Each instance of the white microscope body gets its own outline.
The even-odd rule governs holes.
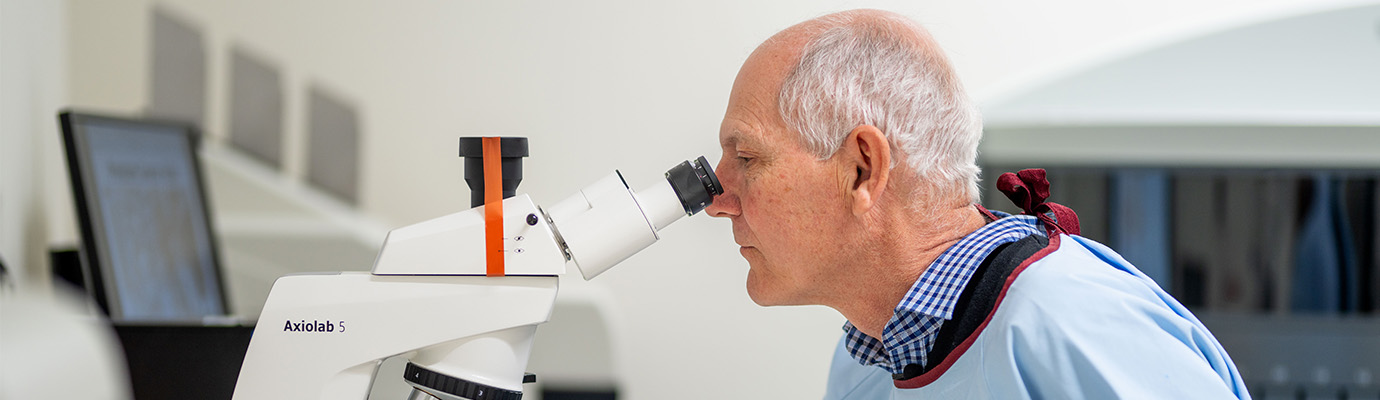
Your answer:
[[[289,275],[276,280],[255,329],[235,389],[234,400],[285,399],[366,399],[381,361],[400,354],[410,360],[403,378],[415,388],[412,398],[429,396],[446,400],[520,399],[530,348],[538,324],[548,321],[557,295],[557,276],[565,272],[567,261],[574,262],[588,280],[658,240],[655,232],[682,217],[702,210],[721,189],[703,156],[696,162],[686,162],[667,172],[667,181],[633,193],[617,171],[543,211],[524,194],[502,200],[505,276],[486,277],[484,206],[393,230],[387,237],[371,271]]]

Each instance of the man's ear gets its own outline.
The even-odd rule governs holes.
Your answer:
[[[870,125],[861,125],[852,130],[839,150],[842,157],[841,168],[852,168],[852,183],[846,189],[854,215],[862,215],[874,207],[887,188],[891,166],[891,154],[888,140],[878,128]]]

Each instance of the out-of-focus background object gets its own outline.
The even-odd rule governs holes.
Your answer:
[[[690,6],[672,2],[607,1],[570,3],[426,1],[0,0],[0,250],[18,286],[51,286],[50,248],[74,248],[79,236],[55,114],[62,107],[193,122],[205,133],[200,151],[231,311],[252,321],[275,277],[294,272],[368,270],[387,229],[469,208],[453,138],[469,135],[528,136],[536,143],[524,186],[534,199],[555,200],[609,169],[653,169],[686,153],[717,154],[716,133],[737,68],[758,42],[792,24],[845,7],[874,7],[906,13],[931,29],[982,106],[989,123],[981,154],[989,179],[1009,168],[1036,166],[1052,170],[1056,201],[1068,203],[1085,218],[1087,235],[1110,242],[1201,315],[1241,366],[1257,396],[1380,396],[1369,360],[1377,360],[1374,255],[1368,270],[1361,255],[1380,246],[1361,238],[1368,225],[1357,222],[1379,165],[1380,19],[1375,1],[1265,0],[1051,1],[795,1],[788,4],[712,0]],[[821,307],[763,308],[753,305],[742,287],[747,271],[722,219],[693,218],[669,228],[676,237],[721,237],[715,240],[661,243],[592,282],[565,278],[552,322],[540,328],[531,364],[549,398],[807,398],[819,396],[842,317]],[[987,195],[986,204],[1000,209],[1006,200]]]
[[[112,320],[123,322],[200,322],[207,316],[227,315],[220,267],[196,150],[197,132],[192,125],[115,118],[64,111],[60,116],[81,234],[82,283]]]
[[[42,292],[31,288],[0,287],[0,352],[0,399],[91,399],[124,400],[132,398],[124,359],[114,332],[107,321],[88,313],[91,306],[83,294],[66,288]]]
[[[83,289],[113,325],[129,367],[129,380],[135,397],[142,400],[179,399],[192,392],[201,398],[229,398],[254,328],[229,316],[216,240],[203,182],[197,147],[199,131],[189,123],[120,118],[68,111],[59,114],[80,230],[81,245],[74,255],[64,251],[54,252],[53,271],[62,281]]]

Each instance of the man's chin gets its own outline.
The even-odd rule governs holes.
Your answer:
[[[748,292],[749,296],[754,303],[760,306],[764,307],[768,307],[773,306],[778,304],[770,302],[768,298],[764,296],[759,294],[759,291],[755,291],[750,288],[749,287]]]
[[[747,279],[746,288],[748,294],[754,303],[760,306],[766,307],[775,306],[794,305],[783,292],[780,287],[774,287],[766,283],[759,277],[755,276],[754,272],[750,271]]]

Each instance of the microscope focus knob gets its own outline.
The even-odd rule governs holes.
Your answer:
[[[406,367],[404,374],[404,379],[415,386],[426,388],[427,392],[435,396],[439,392],[458,398],[473,400],[521,400],[522,392],[498,388],[439,373],[409,362]],[[528,378],[524,375],[524,383],[528,382]],[[436,397],[446,399],[446,395]],[[534,376],[530,379],[535,382]]]

